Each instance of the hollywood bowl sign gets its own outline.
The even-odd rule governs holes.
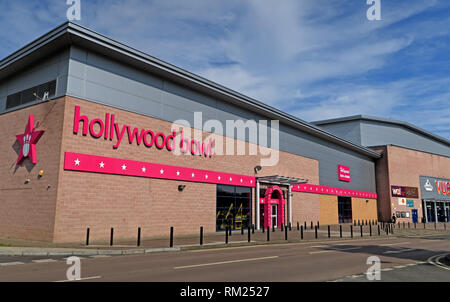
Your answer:
[[[142,144],[148,148],[155,147],[160,150],[165,149],[169,151],[174,151],[178,146],[181,153],[185,154],[189,153],[193,155],[212,157],[214,140],[210,139],[206,143],[199,140],[192,139],[185,137],[183,131],[178,132],[174,131],[168,135],[161,132],[156,133],[148,129],[142,129],[130,126],[125,124],[121,126],[115,120],[115,114],[106,113],[105,119],[95,118],[91,120],[85,115],[81,115],[81,106],[75,106],[73,133],[77,135],[80,131],[80,125],[82,125],[82,133],[85,137],[88,133],[93,137],[98,139],[102,137],[106,140],[115,141],[113,148],[118,149],[127,133],[128,143],[132,145],[135,141],[138,146]]]

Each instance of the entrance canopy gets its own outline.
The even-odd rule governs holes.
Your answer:
[[[274,175],[275,176],[266,176],[258,177],[256,178],[257,182],[262,183],[266,183],[280,185],[289,186],[293,185],[304,184],[308,182],[308,180],[307,179],[303,179],[297,178]]]

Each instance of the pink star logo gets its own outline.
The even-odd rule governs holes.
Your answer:
[[[21,143],[21,148],[17,162],[17,166],[25,159],[23,158],[29,157],[34,165],[37,163],[36,147],[35,145],[39,140],[42,135],[43,135],[44,131],[35,131],[34,126],[34,115],[30,114],[24,133],[16,136],[17,140]]]

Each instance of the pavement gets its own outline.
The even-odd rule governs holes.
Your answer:
[[[88,255],[81,258],[81,281],[105,281],[196,282],[275,282],[284,281],[291,282],[308,281],[351,282],[369,281],[366,276],[369,267],[367,263],[368,257],[375,256],[380,259],[381,280],[372,282],[395,281],[441,281],[450,282],[450,269],[444,262],[445,256],[450,254],[450,234],[436,234],[419,237],[417,233],[409,238],[405,235],[399,236],[345,239],[331,241],[327,240],[249,245],[219,246],[202,249],[181,250],[175,253],[160,253],[125,255]],[[0,281],[68,281],[66,275],[69,266],[64,256],[0,256]]]

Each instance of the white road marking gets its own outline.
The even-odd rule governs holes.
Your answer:
[[[89,257],[93,258],[104,258],[111,257],[111,255],[93,255]]]
[[[65,280],[53,281],[56,282],[73,282],[86,280],[99,279],[102,277],[100,276],[93,276],[91,277],[81,278],[77,280]]]
[[[448,254],[442,254],[440,255],[436,255],[429,258],[428,257],[427,263],[446,270],[450,270],[450,267],[447,266],[440,262],[441,259],[447,255]]]
[[[44,263],[57,262],[57,260],[53,259],[39,259],[35,260],[32,260],[32,262],[37,263]]]
[[[263,260],[279,258],[279,256],[271,256],[269,257],[253,258],[247,259],[235,260],[219,262],[209,263],[194,265],[182,266],[178,267],[174,267],[174,269],[182,269],[200,267],[209,266],[226,264],[244,262],[256,261]]]
[[[22,262],[7,262],[5,263],[0,263],[0,266],[6,266],[19,265],[26,264]]]
[[[386,269],[381,269],[381,271],[391,271],[394,269],[390,268],[384,268]]]
[[[396,243],[384,244],[378,245],[381,246],[390,246],[399,245],[408,244],[411,242],[399,242],[401,243]]]
[[[350,247],[352,248],[339,249],[329,250],[319,251],[309,252],[309,254],[316,254],[332,252],[346,251],[351,250],[361,249],[363,247]]]
[[[393,251],[386,251],[382,253],[384,254],[397,254],[407,252],[417,250],[413,248],[410,249],[397,250]]]

